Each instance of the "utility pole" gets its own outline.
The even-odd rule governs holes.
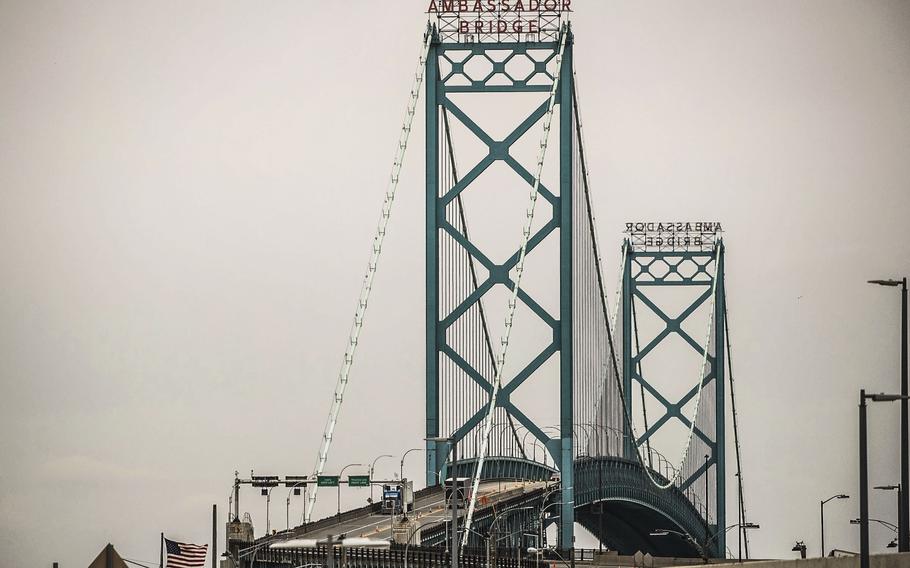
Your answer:
[[[910,449],[908,439],[910,427],[908,423],[908,375],[908,303],[907,278],[903,276],[902,281],[901,340],[901,393],[902,397],[901,404],[901,479],[899,497],[901,503],[898,511],[900,532],[899,539],[899,552],[910,552],[910,498],[910,490]]]
[[[910,423],[908,423],[908,375],[908,329],[907,278],[903,276],[902,280],[888,279],[869,280],[868,283],[889,287],[901,286],[901,434],[901,487],[904,488],[903,494],[899,496],[900,504],[898,511],[899,528],[898,545],[900,552],[910,552],[910,491],[910,444]]]
[[[868,508],[868,476],[867,449],[866,400],[865,389],[860,391],[859,419],[859,454],[860,470],[859,474],[860,490],[860,568],[869,568],[869,531]]]
[[[213,504],[212,511],[212,545],[211,568],[217,568],[217,504]]]

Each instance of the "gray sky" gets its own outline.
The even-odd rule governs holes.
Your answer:
[[[156,561],[159,531],[179,540],[208,542],[212,502],[224,512],[233,471],[299,475],[311,471],[380,205],[424,24],[424,2],[137,3],[0,2],[0,428],[0,549],[10,566],[85,566],[108,540],[127,558]],[[747,501],[755,556],[790,556],[793,540],[802,539],[818,554],[818,500],[843,491],[854,498],[827,506],[828,547],[857,549],[857,531],[846,521],[857,514],[856,405],[858,387],[887,392],[898,389],[898,294],[863,284],[867,278],[910,274],[906,221],[910,208],[910,3],[867,0],[641,2],[577,0],[574,21],[578,72],[600,233],[609,275],[616,275],[623,222],[632,219],[718,219],[726,228],[729,303],[741,422]],[[423,200],[422,125],[416,128],[330,469],[418,446],[423,426]],[[898,481],[898,406],[878,404],[870,410],[872,484]],[[873,492],[872,517],[895,520],[894,497]],[[263,530],[265,499],[249,492],[242,506]],[[284,493],[273,496],[272,526],[285,526]],[[873,526],[872,549],[881,551],[891,535]],[[405,473],[420,478],[423,460],[410,457]],[[397,458],[380,462],[377,473],[389,475]],[[331,495],[322,495],[318,514],[332,510]],[[291,507],[291,523],[299,521],[301,497]],[[346,503],[361,503],[367,494],[350,494]]]

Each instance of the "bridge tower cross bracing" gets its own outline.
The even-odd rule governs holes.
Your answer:
[[[622,281],[622,356],[623,395],[626,408],[635,413],[637,393],[640,389],[652,396],[663,408],[648,408],[650,422],[643,433],[634,436],[628,423],[624,424],[625,458],[634,459],[638,450],[647,462],[653,436],[673,421],[678,421],[688,430],[692,425],[684,408],[700,395],[697,384],[677,400],[669,400],[654,381],[649,381],[646,366],[647,357],[673,334],[677,334],[701,357],[706,357],[706,366],[701,385],[708,395],[702,402],[711,405],[706,412],[700,410],[692,433],[693,437],[678,485],[703,512],[708,526],[706,542],[700,543],[711,556],[723,557],[726,551],[725,480],[725,314],[724,245],[718,233],[706,232],[704,243],[697,246],[652,246],[640,238],[627,239]],[[646,309],[661,320],[663,328],[646,345],[637,345],[636,312]],[[675,307],[680,315],[673,317],[660,303],[657,290],[669,287],[683,287],[691,290],[685,305]],[[694,312],[712,301],[712,293],[714,303],[709,342],[703,346],[697,333],[694,338],[683,326],[688,320],[693,323],[692,329],[699,329],[706,323]],[[682,369],[683,380],[688,380],[688,373]]]
[[[567,35],[559,77],[554,77],[552,63],[560,48],[559,37],[537,37],[535,41],[464,42],[441,39],[435,29],[426,65],[426,438],[451,437],[459,444],[469,435],[475,436],[484,419],[491,393],[493,376],[479,368],[470,355],[460,350],[449,331],[470,312],[483,309],[481,299],[494,287],[503,286],[511,290],[515,284],[510,274],[520,259],[517,251],[501,264],[495,263],[472,241],[465,224],[460,196],[493,162],[502,161],[532,188],[536,177],[509,153],[512,145],[542,120],[548,109],[547,95],[557,79],[556,118],[559,126],[549,138],[550,151],[559,155],[558,193],[552,191],[541,181],[538,192],[544,202],[537,215],[548,217],[530,238],[527,249],[529,255],[546,239],[558,240],[559,313],[552,314],[522,288],[518,294],[519,301],[552,330],[552,340],[523,368],[509,371],[509,382],[501,387],[495,404],[510,425],[519,424],[542,443],[561,472],[562,502],[560,514],[559,547],[570,548],[574,540],[573,456],[573,299],[572,292],[573,210],[573,95],[572,37],[567,25]],[[463,93],[483,93],[500,97],[517,93],[541,93],[541,103],[503,139],[495,139],[461,109],[451,95]],[[529,417],[511,400],[511,395],[527,380],[539,379],[541,366],[558,353],[559,357],[559,430],[556,438]],[[444,298],[446,262],[442,262],[443,240],[452,240],[470,265],[473,281],[468,293],[453,302]],[[451,116],[487,146],[488,152],[477,164],[470,164],[456,176],[447,126]],[[469,377],[482,396],[467,414],[452,416],[451,406],[460,404],[450,387],[445,387],[445,368]],[[450,444],[427,441],[427,485],[436,485],[449,474],[446,465]],[[526,57],[533,65],[533,72],[523,79],[506,73],[508,62],[515,57]],[[493,66],[486,77],[472,77],[465,68],[473,58],[483,58]],[[521,235],[504,234],[500,237],[518,245]],[[473,267],[481,266],[488,275],[480,281]],[[459,454],[466,455],[460,444]]]

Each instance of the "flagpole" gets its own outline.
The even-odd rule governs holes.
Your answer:
[[[163,563],[164,556],[163,552],[164,548],[164,534],[162,531],[161,535],[160,544],[160,553],[159,568],[164,568],[164,561]]]

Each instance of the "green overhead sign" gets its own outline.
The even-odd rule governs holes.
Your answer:
[[[351,487],[368,487],[370,484],[370,477],[367,475],[352,475],[348,477],[348,485]]]
[[[324,476],[320,475],[317,479],[317,487],[339,487],[339,476]]]

